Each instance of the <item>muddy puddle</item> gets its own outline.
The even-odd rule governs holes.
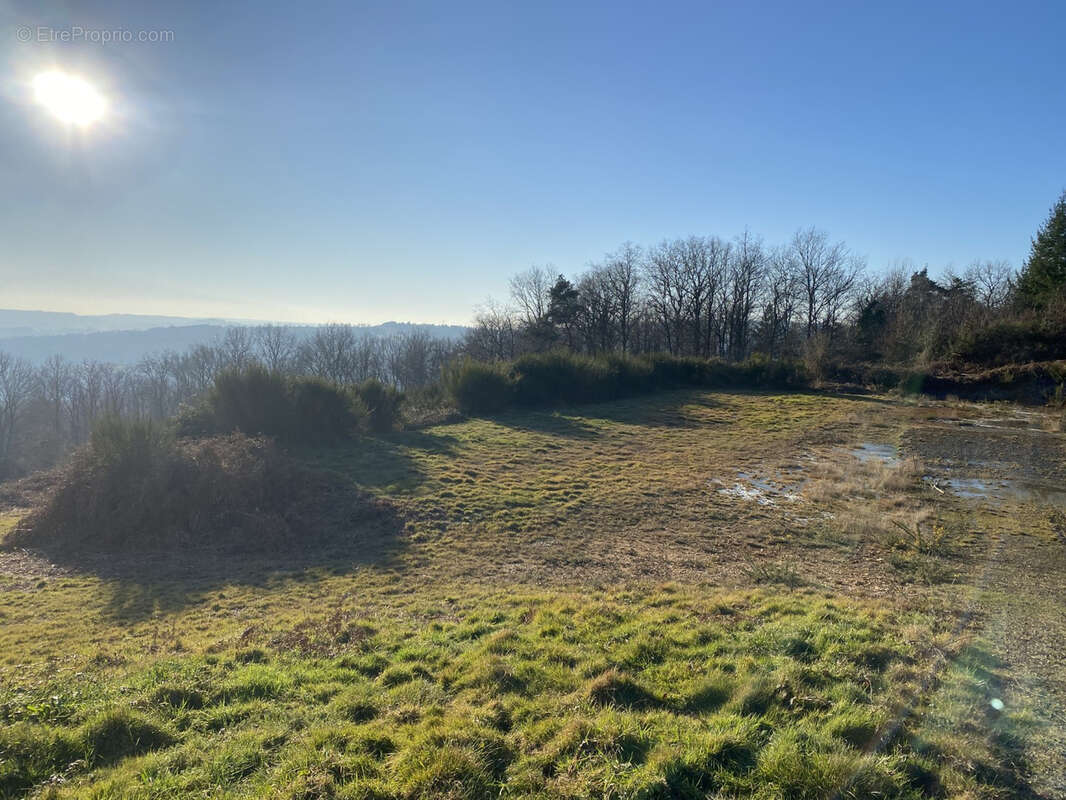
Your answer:
[[[897,449],[894,445],[869,442],[864,442],[848,451],[862,463],[878,463],[893,466],[900,464],[900,457]]]
[[[759,477],[746,472],[738,472],[736,482],[730,486],[723,486],[721,481],[712,482],[718,486],[717,493],[748,502],[752,502],[762,505],[775,505],[778,501],[793,502],[801,499],[801,488],[806,479],[790,483]],[[788,471],[794,473],[800,469],[792,466]]]
[[[1061,425],[1054,416],[1043,412],[1014,410],[1006,413],[985,416],[933,417],[929,421],[933,423],[961,428],[974,428],[999,431],[1041,433],[1057,433]]]
[[[940,490],[950,492],[964,499],[997,502],[1032,503],[1066,507],[1066,490],[1062,487],[1021,480],[972,478],[968,477],[945,477],[925,476],[924,480]]]

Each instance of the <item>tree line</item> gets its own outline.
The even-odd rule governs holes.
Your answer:
[[[799,229],[785,244],[769,245],[748,231],[732,238],[694,235],[644,247],[628,242],[570,279],[548,267],[533,267],[512,277],[508,304],[489,303],[477,312],[473,326],[461,342],[445,341],[420,332],[387,337],[366,336],[348,324],[325,324],[304,338],[282,325],[229,328],[217,343],[148,356],[130,368],[94,361],[73,364],[56,355],[37,367],[0,351],[0,478],[54,464],[69,448],[85,441],[94,423],[103,416],[167,418],[214,386],[218,375],[258,365],[273,375],[316,377],[340,386],[354,386],[373,378],[408,393],[439,386],[443,369],[460,362],[512,362],[526,355],[564,350],[588,356],[657,354],[734,362],[751,360],[802,362],[810,378],[830,378],[838,365],[889,365],[936,370],[940,364],[972,368],[1066,359],[1066,192],[1034,236],[1030,256],[1018,272],[1004,261],[981,261],[932,279],[927,269],[900,265],[876,276],[848,246],[816,228]]]
[[[811,228],[798,231],[786,245],[769,247],[749,232],[728,240],[715,236],[693,236],[644,247],[627,242],[579,275],[569,278],[544,267],[533,267],[512,277],[510,305],[491,304],[480,311],[464,343],[464,353],[481,361],[509,361],[528,353],[562,347],[582,353],[656,353],[743,361],[758,353],[770,359],[803,359],[813,363],[833,358],[900,363],[946,357],[965,334],[998,319],[1011,309],[1018,276],[1004,262],[978,262],[960,274],[949,273],[938,281],[929,278],[927,269],[909,270],[901,266],[877,277],[869,275],[864,261],[823,231]]]
[[[785,244],[771,245],[747,231],[736,237],[690,236],[643,247],[628,241],[577,276],[566,277],[549,267],[533,267],[512,277],[508,304],[490,303],[480,310],[462,349],[471,359],[508,362],[523,355],[562,347],[581,353],[661,353],[739,361],[758,355],[771,359],[802,359],[818,376],[837,362],[933,367],[945,361],[973,368],[1066,358],[1066,193],[1062,194],[1032,240],[1031,253],[1019,272],[1002,260],[976,261],[960,272],[950,269],[934,280],[927,269],[900,264],[880,274],[871,274],[862,258],[818,228],[799,229]]]
[[[0,479],[52,465],[73,447],[86,441],[95,423],[106,416],[167,420],[184,405],[204,395],[215,383],[219,375],[258,366],[278,375],[318,377],[331,383],[353,386],[372,378],[410,393],[437,382],[444,364],[452,359],[459,345],[419,331],[385,337],[363,335],[356,326],[328,323],[304,337],[288,326],[229,327],[216,343],[196,345],[183,352],[167,351],[146,356],[130,367],[92,360],[75,363],[55,354],[39,366],[0,351]]]

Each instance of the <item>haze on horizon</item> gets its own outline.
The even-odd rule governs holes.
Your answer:
[[[807,224],[826,229],[879,269],[906,257],[937,271],[981,259],[1024,260],[1033,230],[1063,188],[1063,4],[1051,2],[1016,3],[1002,8],[908,2],[859,9],[844,2],[803,10],[791,4],[538,4],[520,8],[498,3],[328,4],[312,12],[278,3],[146,5],[123,2],[58,3],[0,0],[0,175],[1,307],[58,311],[373,323],[394,319],[465,324],[486,296],[504,297],[510,274],[546,262],[571,275],[627,239],[646,244],[692,233],[738,234],[747,228],[774,244]],[[59,69],[90,85],[72,84],[82,116],[57,119],[33,100],[34,80]],[[132,41],[106,41],[101,32],[128,32]]]

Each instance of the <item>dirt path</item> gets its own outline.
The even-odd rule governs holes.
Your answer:
[[[1034,723],[1016,732],[1025,747],[1009,754],[1033,793],[1045,798],[1066,798],[1066,629],[1066,529],[1061,488],[1066,470],[1066,436],[1050,428],[1040,414],[999,408],[992,418],[988,409],[976,407],[946,409],[914,409],[901,434],[902,449],[922,460],[927,471],[948,486],[948,502],[968,511],[977,530],[992,538],[986,561],[971,572],[972,600],[976,631],[1005,666],[1009,677],[1002,699],[1008,710],[1027,710]]]
[[[1066,545],[1034,537],[1000,533],[1002,547],[996,548],[995,561],[989,565],[976,597],[982,637],[991,643],[996,655],[1008,665],[1011,678],[1004,701],[1018,708],[1030,708],[1036,718],[1036,726],[1025,735],[1030,742],[1023,769],[1028,775],[1033,788],[1041,797],[1066,798],[1066,671],[1063,667],[1063,648],[1066,643]]]

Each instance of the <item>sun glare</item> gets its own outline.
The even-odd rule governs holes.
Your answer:
[[[80,77],[56,70],[38,74],[32,82],[36,101],[60,120],[68,124],[85,127],[100,119],[106,111],[107,103],[105,97],[90,84]]]

